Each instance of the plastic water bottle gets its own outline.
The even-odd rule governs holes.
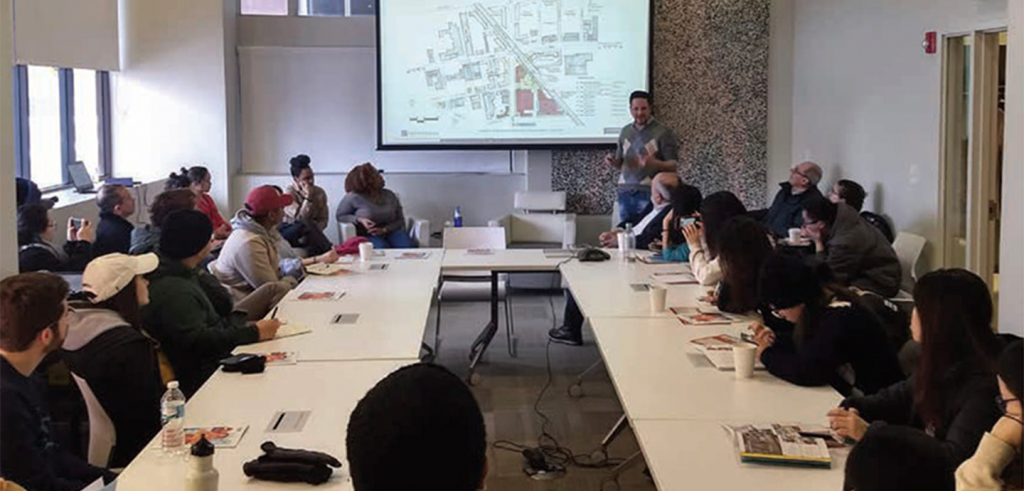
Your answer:
[[[627,259],[632,259],[636,248],[636,235],[634,230],[632,224],[627,223],[625,231],[626,237],[626,251],[625,251]]]
[[[463,221],[461,211],[461,209],[458,205],[455,210],[453,219],[454,221],[454,227],[459,228],[463,226]]]
[[[167,384],[167,390],[161,399],[161,418],[162,422],[161,439],[161,446],[164,452],[173,455],[181,455],[185,451],[183,426],[184,422],[184,413],[185,397],[179,388],[179,381],[172,381]]]

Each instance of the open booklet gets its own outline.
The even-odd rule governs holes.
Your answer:
[[[721,334],[694,339],[690,341],[718,370],[735,370],[735,361],[732,352],[732,348],[737,345],[744,344],[753,344],[745,339],[741,339],[728,334]],[[764,365],[759,360],[755,360],[755,369],[765,369]]]
[[[832,461],[825,437],[811,434],[799,425],[787,424],[751,424],[748,425],[727,426],[734,436],[737,450],[742,463],[759,463],[763,464],[831,468]]]
[[[658,272],[652,273],[651,277],[653,281],[667,285],[698,285],[699,283],[693,273],[689,271],[680,271],[676,272]]]
[[[330,264],[324,263],[316,263],[305,267],[305,271],[307,274],[321,276],[334,276],[352,273],[351,270],[340,264],[334,263]]]

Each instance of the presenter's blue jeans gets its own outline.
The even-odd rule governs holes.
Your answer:
[[[643,219],[643,212],[650,202],[651,197],[649,188],[644,190],[619,190],[617,194],[619,210],[619,221],[636,225]]]
[[[369,235],[365,237],[373,244],[375,249],[379,249],[398,248],[402,249],[407,248],[414,248],[415,246],[409,234],[403,229],[397,229],[383,236],[375,236]]]

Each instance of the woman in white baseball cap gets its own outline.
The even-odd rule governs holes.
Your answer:
[[[144,276],[157,268],[159,260],[153,253],[136,256],[114,253],[96,258],[86,266],[82,279],[82,291],[70,299],[69,330],[63,345],[63,358],[71,372],[86,381],[115,427],[116,441],[108,462],[108,467],[124,467],[160,429],[159,403],[162,391],[155,344],[142,330],[140,309],[149,302],[148,283]]]

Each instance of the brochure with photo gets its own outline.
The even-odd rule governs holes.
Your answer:
[[[741,462],[793,466],[831,468],[832,461],[825,438],[805,435],[799,425],[785,424],[771,424],[769,425],[744,425],[727,427],[733,432],[737,449]]]

